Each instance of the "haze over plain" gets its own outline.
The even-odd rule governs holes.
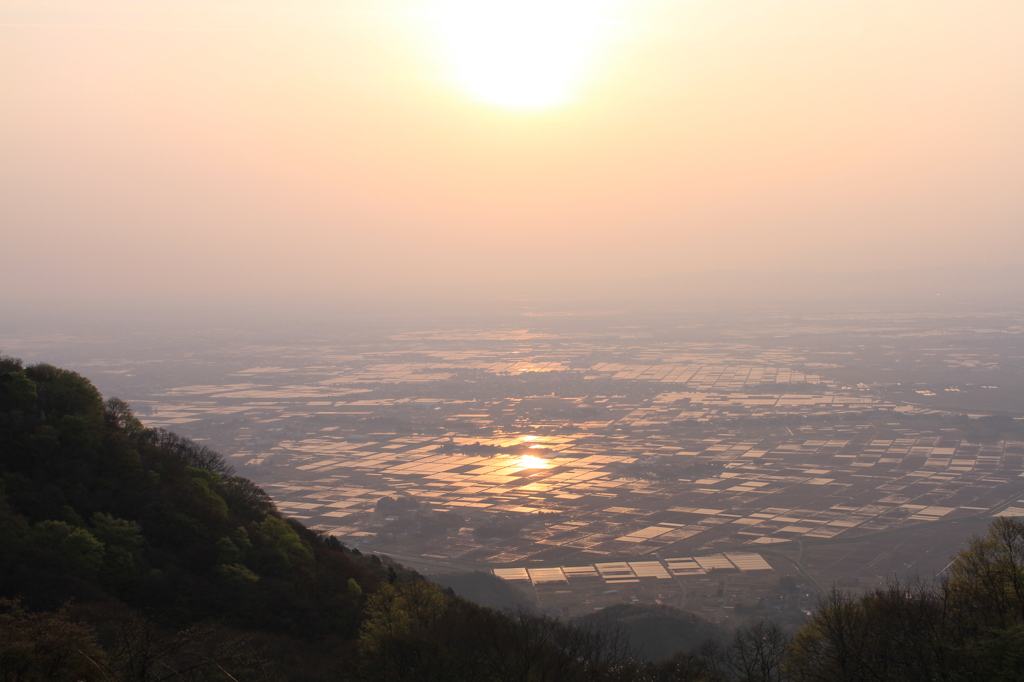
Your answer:
[[[1019,264],[1024,213],[1024,52],[1019,41],[1024,5],[1008,0],[964,2],[648,1],[590,4],[488,3],[494,12],[472,16],[464,3],[404,0],[352,2],[13,2],[0,8],[0,143],[0,217],[8,259],[0,274],[4,302],[124,296],[142,300],[399,297],[427,292],[566,290],[586,283],[684,277],[707,271],[855,273],[925,268],[982,270]],[[546,72],[554,81],[552,96],[514,94]]]

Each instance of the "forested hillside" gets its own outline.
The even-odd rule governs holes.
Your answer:
[[[103,627],[158,629],[172,650],[180,649],[177,634],[202,622],[204,646],[219,640],[226,646],[241,633],[260,633],[265,646],[284,650],[355,639],[365,596],[402,570],[348,551],[333,538],[325,538],[279,515],[269,497],[249,480],[235,475],[219,455],[198,444],[163,431],[145,429],[121,400],[104,400],[90,382],[75,373],[46,365],[23,368],[9,357],[0,364],[0,487],[0,583],[4,597],[20,599],[20,609],[49,612],[69,603],[68,614]]]
[[[569,624],[524,610],[501,612],[469,602],[386,559],[365,556],[280,515],[262,489],[235,474],[217,453],[171,433],[145,428],[122,400],[102,398],[90,381],[70,371],[0,357],[0,681],[29,680],[398,680],[559,682],[617,680],[769,681],[1022,680],[1024,671],[1024,523],[1002,518],[954,559],[945,578],[932,585],[897,585],[854,599],[834,591],[793,639],[764,622],[724,637],[692,616],[667,609],[616,613]],[[641,653],[656,658],[699,641],[697,645],[658,663],[643,662]]]

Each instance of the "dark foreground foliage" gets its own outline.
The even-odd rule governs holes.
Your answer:
[[[173,434],[144,427],[121,400],[104,400],[88,380],[70,371],[0,357],[0,682],[51,680],[155,681],[160,680],[311,681],[316,680],[518,682],[684,681],[705,682],[844,682],[1024,680],[1024,523],[1002,518],[955,558],[945,579],[932,586],[896,584],[855,599],[835,590],[822,601],[816,614],[791,640],[775,624],[759,623],[726,638],[709,629],[702,644],[657,663],[643,662],[638,645],[615,613],[570,624],[525,610],[497,611],[463,599],[386,559],[367,557],[281,516],[262,489],[236,474],[215,451]],[[701,622],[693,618],[685,629],[663,653],[701,636]],[[648,613],[642,626],[681,622],[680,614]]]
[[[99,679],[228,679],[218,665],[235,677],[265,658],[274,658],[276,676],[314,678],[353,653],[366,597],[388,580],[412,578],[405,570],[349,551],[334,538],[323,537],[280,515],[269,498],[256,484],[235,474],[216,452],[174,434],[144,428],[123,401],[103,400],[92,384],[76,373],[46,365],[24,366],[8,357],[0,361],[0,596],[13,601],[0,602],[4,632],[0,654],[0,679],[88,679],[80,664],[84,657]],[[70,672],[21,672],[20,659],[44,659],[56,649],[26,633],[47,631],[31,619],[45,618],[65,629],[87,627],[88,642],[76,647],[80,654],[52,653]]]

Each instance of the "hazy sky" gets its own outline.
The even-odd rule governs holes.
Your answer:
[[[0,5],[0,298],[72,296],[129,299],[223,296],[323,297],[497,287],[682,274],[711,270],[866,270],[948,266],[976,268],[1024,262],[1024,2],[1013,0],[628,0],[604,3],[573,0],[426,0],[61,2],[6,0]]]

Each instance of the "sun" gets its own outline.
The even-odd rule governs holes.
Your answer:
[[[605,4],[597,0],[441,0],[436,16],[439,31],[456,81],[469,96],[481,102],[508,108],[525,110],[546,108],[563,104],[570,100],[609,20]]]

